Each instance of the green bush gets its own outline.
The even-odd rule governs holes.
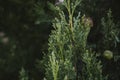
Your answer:
[[[66,9],[68,13],[68,16],[66,16],[64,12],[60,9],[62,8],[56,6],[56,10],[57,9],[59,13],[59,17],[55,18],[53,25],[54,26],[54,30],[52,30],[49,40],[48,46],[49,44],[48,53],[48,57],[46,65],[46,77],[43,79],[52,80],[77,80],[75,79],[82,80],[107,80],[107,77],[102,76],[102,66],[100,61],[98,59],[97,61],[97,56],[94,55],[96,54],[89,51],[88,52],[86,47],[87,45],[87,38],[90,31],[91,25],[91,21],[86,16],[82,16],[82,18],[79,12],[78,15],[79,16],[74,16],[74,13],[78,4],[82,3],[81,2],[80,0],[75,0],[77,1],[72,2],[69,0],[65,0],[63,4],[63,5]],[[69,18],[66,18],[67,17]]]

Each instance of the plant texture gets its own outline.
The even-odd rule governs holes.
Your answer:
[[[118,25],[119,27],[118,23],[114,23],[114,21],[112,17],[112,13],[110,9],[107,14],[107,17],[105,18],[103,17],[101,21],[103,27],[102,28],[102,34],[104,35],[103,38],[103,42],[102,40],[104,47],[104,49],[109,49],[116,48],[117,45],[119,41],[118,34],[119,36],[119,32]]]
[[[100,56],[98,55],[93,52],[86,50],[86,52],[82,55],[82,59],[85,64],[84,68],[83,66],[82,79],[78,79],[81,80],[107,80],[107,75],[105,78],[103,75],[102,70],[102,66],[101,61],[100,61],[96,58]]]
[[[22,80],[28,80],[28,75],[24,68],[21,68],[20,73],[19,79]]]
[[[56,8],[58,11],[59,17],[56,17],[53,24],[54,30],[52,31],[50,36],[48,46],[49,44],[48,53],[48,61],[46,65],[46,75],[45,79],[50,80],[105,80],[102,75],[101,66],[100,62],[97,61],[96,56],[93,56],[94,54],[95,53],[91,54],[91,52],[86,52],[87,48],[86,49],[87,43],[87,38],[90,31],[90,29],[92,26],[92,21],[84,15],[85,16],[81,16],[79,11],[78,16],[75,16],[74,13],[76,9],[77,5],[81,3],[81,0],[76,0],[73,2],[70,0],[65,0],[62,6],[64,6],[66,8],[67,12],[68,15],[65,14],[61,8],[56,6]],[[96,72],[93,71],[95,68]],[[93,75],[97,74],[96,75],[96,76]],[[83,74],[85,75],[80,75]],[[91,76],[92,74],[92,78]],[[93,62],[95,63],[92,63]]]

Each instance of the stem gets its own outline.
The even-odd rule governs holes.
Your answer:
[[[70,29],[72,36],[72,43],[74,39],[73,38],[73,20],[72,16],[73,18],[71,7],[70,0],[67,1],[67,6],[66,7],[68,11],[69,19],[69,23]]]
[[[72,11],[70,3],[70,0],[68,0],[68,6],[67,7],[69,15],[69,22],[71,34],[71,38],[72,46],[75,50],[75,43],[74,45],[75,40],[74,39],[73,26],[73,15],[74,11]],[[74,55],[74,56],[76,71],[77,69],[77,56],[76,52],[72,54]],[[76,80],[78,77],[78,71],[76,74]]]

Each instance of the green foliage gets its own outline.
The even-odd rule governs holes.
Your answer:
[[[103,35],[104,35],[103,39],[102,43],[103,41],[104,49],[108,49],[115,48],[117,45],[119,41],[118,34],[119,34],[119,30],[118,25],[119,27],[118,23],[114,23],[112,16],[111,10],[109,10],[108,14],[107,12],[107,17],[106,18],[102,18],[101,22],[103,27],[102,26],[102,30],[101,30]]]
[[[86,16],[81,17],[79,12],[77,17],[73,15],[78,4],[80,4],[81,1],[80,0],[76,0],[76,1],[72,3],[70,0],[65,0],[63,6],[65,6],[68,12],[68,19],[65,18],[67,17],[65,14],[61,9],[62,8],[56,7],[58,9],[59,13],[59,17],[57,18],[55,18],[55,22],[53,24],[55,30],[53,30],[50,36],[48,46],[49,44],[48,53],[49,58],[47,63],[46,66],[46,75],[45,79],[50,80],[74,80],[78,79],[85,80],[107,80],[107,78],[104,78],[102,75],[102,71],[101,62],[100,62],[96,59],[97,57],[94,53],[86,51],[87,39],[88,35],[90,31],[91,26],[89,21],[86,17]],[[80,60],[81,58],[83,63],[78,62],[79,58]],[[79,67],[79,65],[84,65],[81,67]],[[81,69],[82,72],[80,72],[78,71]],[[84,74],[82,75],[80,75],[80,73]],[[82,64],[85,63],[85,65]]]
[[[102,37],[100,41],[99,39],[98,49],[99,47],[99,52],[102,52],[103,54],[104,59],[105,57],[104,64],[104,70],[105,70],[104,72],[109,75],[108,79],[110,79],[117,80],[119,75],[114,72],[119,71],[119,68],[118,68],[117,67],[120,65],[116,65],[116,66],[113,64],[118,64],[117,61],[119,61],[119,41],[120,43],[119,36],[119,29],[120,31],[119,26],[120,26],[117,21],[115,21],[112,15],[112,11],[110,10],[109,10],[105,18],[104,16],[101,20],[101,26],[102,30],[101,28]],[[118,69],[115,69],[117,70],[112,70],[114,67],[114,69],[116,68]],[[106,52],[107,50],[107,54]]]
[[[82,59],[85,64],[85,66],[83,68],[82,76],[83,74],[82,78],[84,78],[81,80],[108,80],[106,76],[105,78],[102,74],[103,74],[102,70],[102,66],[101,61],[100,61],[96,58],[100,56],[99,55],[94,53],[94,52],[86,50],[86,52],[82,55]]]
[[[53,29],[51,36],[50,34],[49,43],[49,49],[48,49],[50,58],[48,63],[49,65],[46,69],[46,78],[49,80],[54,80],[52,79],[57,80],[55,79],[59,80],[66,79],[66,78],[70,79],[75,80],[76,77],[74,76],[76,75],[75,72],[74,67],[71,60],[72,60],[73,54],[74,53],[73,50],[72,35],[73,35],[72,32],[73,34],[72,30],[73,31],[72,27],[74,27],[69,25],[71,25],[73,21],[68,20],[64,17],[66,17],[63,11],[61,11],[59,7],[57,7],[60,12],[59,11],[60,20],[59,18],[55,18],[55,23],[53,23],[53,25],[55,29],[54,31]],[[69,13],[71,16],[69,16],[70,20],[72,17],[71,13],[72,12],[68,10]],[[70,3],[66,1],[65,5],[66,4],[68,4],[66,5],[69,10],[70,7],[68,8],[68,6],[67,6]],[[59,71],[56,72],[52,70],[56,69]],[[53,65],[53,62],[54,64],[56,60],[56,64]],[[57,67],[55,68],[53,69],[53,67]]]
[[[28,75],[24,68],[21,68],[20,73],[19,80],[28,80]]]
[[[88,34],[90,37],[90,44],[94,43],[93,45],[97,46],[98,52],[102,53],[107,49],[113,52],[113,57],[115,57],[109,60],[107,58],[103,63],[107,64],[106,68],[104,71],[105,74],[109,73],[110,77],[110,80],[119,80],[120,66],[119,64],[120,62],[119,54],[120,50],[119,51],[120,44],[118,44],[120,35],[120,33],[118,37],[118,34],[120,25],[117,24],[117,21],[120,19],[119,14],[120,13],[119,6],[119,0],[84,0],[82,2],[79,0],[65,0],[65,2],[57,7],[50,3],[49,2],[55,3],[55,0],[0,0],[0,80],[18,80],[19,76],[19,70],[21,66],[25,67],[29,73],[29,80],[32,76],[32,79],[37,80],[42,80],[45,72],[44,67],[45,69],[44,64],[48,64],[48,61],[51,65],[50,61],[50,56],[51,58],[52,59],[52,54],[54,48],[55,53],[54,51],[55,58],[54,58],[58,63],[59,69],[57,77],[58,76],[61,80],[74,79],[77,75],[78,77],[77,73],[81,67],[78,66],[82,64],[77,61],[83,57],[80,55],[86,52],[86,46],[89,46],[87,40]],[[48,46],[53,48],[49,48],[48,56],[45,55],[45,61],[41,61],[43,55],[42,51],[46,51],[44,52],[47,53],[47,48],[48,48],[47,44],[48,34],[50,33],[51,27],[51,22],[53,22],[54,27],[55,31],[53,30],[50,36],[54,36],[48,40],[52,42]],[[107,22],[110,21],[107,16],[104,17],[103,22],[105,25],[100,25],[99,26],[101,17],[104,15],[107,8],[111,8],[113,13],[113,18],[111,15],[111,22]],[[85,24],[86,22],[84,23],[86,16],[89,16],[93,18],[94,24],[91,31],[90,31],[90,27]],[[103,33],[108,29],[108,25],[113,25],[113,22],[115,26],[107,33],[107,37],[105,37],[106,33]],[[51,67],[50,68],[50,73],[48,70],[48,72],[53,80],[53,72]],[[40,64],[37,65],[37,69],[36,69],[35,65],[38,58]],[[100,31],[102,34],[102,38],[99,34]],[[57,17],[54,21],[53,18],[56,16]],[[87,15],[82,17],[83,16],[80,15],[86,14]],[[82,12],[78,14],[79,10],[80,11]],[[87,51],[91,54],[92,52]],[[56,25],[60,25],[58,26],[56,28]],[[52,66],[50,65],[45,65],[47,66]],[[59,27],[59,26],[63,26],[64,27]],[[102,31],[100,28],[102,28],[103,27]],[[27,74],[26,71],[25,69],[25,73]],[[79,3],[78,1],[80,1],[80,5]],[[96,44],[97,42],[98,40],[98,44]],[[84,67],[86,67],[85,64]],[[65,8],[68,7],[67,9]],[[55,39],[57,38],[58,40]]]

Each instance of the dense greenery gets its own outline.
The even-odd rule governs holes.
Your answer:
[[[46,57],[51,59],[51,63],[53,61],[54,55],[50,56],[51,57],[47,56],[47,53],[51,53],[47,50],[49,46],[53,44],[49,44],[48,43],[48,38],[52,28],[53,29],[54,29],[51,24],[57,21],[53,21],[55,17],[59,18],[58,10],[54,9],[55,0],[0,0],[0,80],[24,80],[22,79],[28,80],[26,79],[35,80],[42,80],[45,76],[45,68],[44,64],[47,62],[42,60],[44,52],[46,56]],[[91,29],[87,39],[87,49],[91,48],[90,53],[94,53],[93,50],[96,53],[100,54],[100,55],[97,59],[103,61],[99,64],[103,66],[103,75],[107,75],[108,73],[108,80],[119,80],[120,78],[120,61],[119,57],[120,47],[119,41],[120,35],[119,31],[120,27],[120,19],[119,15],[120,15],[119,7],[120,9],[119,0],[108,0],[110,1],[104,0],[83,0],[80,6],[79,4],[74,14],[77,18],[78,12],[81,12],[81,17],[85,14],[86,16],[91,18],[93,21],[93,27],[91,27]],[[113,58],[109,60],[110,59],[108,59],[102,55],[106,50],[113,53]],[[66,63],[67,62],[69,62],[69,59],[67,59],[65,63],[65,65],[61,64],[60,66],[63,66],[69,65],[70,70],[72,71],[73,63]],[[60,5],[59,7],[62,7],[62,9],[65,13],[66,19],[69,14],[67,14],[66,9]],[[68,34],[63,31],[61,36],[67,35]],[[69,45],[65,46],[70,50],[71,49],[71,45]],[[56,26],[57,24],[58,26],[60,21],[58,19]],[[62,41],[68,40],[69,40],[67,36],[66,38],[65,36],[65,40]],[[95,59],[97,58],[93,58],[93,60],[97,60]],[[56,60],[54,64],[57,64]],[[67,44],[70,42],[68,41],[67,43]],[[66,44],[66,43],[62,43],[62,44]],[[75,76],[77,75],[73,75],[73,77]],[[66,27],[66,24],[62,24],[65,25]],[[74,74],[74,71],[73,73],[70,74]],[[85,53],[87,53],[86,50]],[[66,71],[68,71],[67,68]],[[54,33],[53,31],[52,34]],[[50,43],[50,39],[49,42]]]

